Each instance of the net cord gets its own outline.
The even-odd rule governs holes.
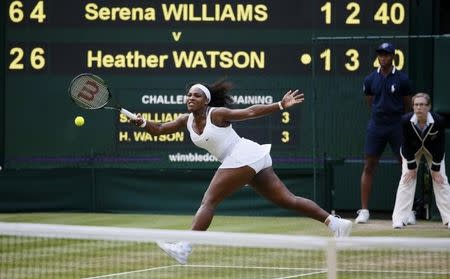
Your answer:
[[[419,249],[431,251],[439,250],[450,251],[450,239],[442,238],[363,237],[351,237],[334,239],[327,237],[301,236],[289,235],[265,234],[204,231],[206,232],[195,231],[152,229],[93,226],[61,225],[47,224],[13,223],[0,222],[0,235],[77,239],[104,240],[134,241],[143,242],[172,241],[187,241],[194,244],[242,247],[300,249],[325,250],[329,244],[330,238],[335,242],[337,250],[385,249]]]

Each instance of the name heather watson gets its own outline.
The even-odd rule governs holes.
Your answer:
[[[165,54],[144,54],[137,50],[131,50],[124,53],[113,54],[107,53],[101,50],[87,50],[86,63],[87,68],[105,68],[128,69],[152,69],[156,68],[160,69],[165,68],[170,61],[172,66],[176,68],[193,69],[213,69],[217,68],[226,69],[234,68],[239,69],[264,69],[266,64],[265,51],[257,51],[253,50],[247,51],[240,50],[236,51],[220,50],[210,50],[202,51],[196,50],[184,51],[172,51],[171,55]]]

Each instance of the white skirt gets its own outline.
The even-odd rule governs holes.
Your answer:
[[[271,144],[267,144],[261,145],[253,141],[246,139],[242,138],[233,148],[229,155],[225,157],[222,163],[218,168],[236,168],[249,165],[261,159],[265,156],[270,153]]]

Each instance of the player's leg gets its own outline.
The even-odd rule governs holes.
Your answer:
[[[406,173],[409,171],[407,165],[407,160],[402,156],[402,173],[397,190],[395,204],[392,216],[393,228],[401,228],[405,225],[409,223],[410,215],[412,210],[417,179],[417,175],[415,178],[408,181],[406,179]],[[417,166],[420,160],[420,156],[416,157]]]
[[[317,205],[314,201],[304,198],[295,195],[291,192],[288,189],[275,173],[272,167],[270,167],[262,170],[254,177],[250,183],[257,193],[276,204],[285,208],[293,210],[303,214],[318,221],[323,222],[330,214]]]
[[[191,229],[202,231],[207,230],[211,222],[214,215],[214,212],[219,203],[243,186],[249,183],[255,174],[254,170],[247,166],[230,169],[218,169],[215,174],[208,188],[203,197],[201,204],[194,217]]]
[[[244,185],[249,183],[256,172],[251,167],[246,166],[241,168],[229,169],[218,169],[215,174],[202,200],[201,204],[194,217],[191,229],[202,231],[207,230],[213,218],[215,209],[220,202]],[[174,243],[160,242],[157,243],[160,248],[180,264],[186,264],[189,256],[192,251],[192,247],[190,243],[186,242],[176,242]]]
[[[294,195],[284,184],[275,173],[272,167],[267,167],[257,173],[250,183],[250,184],[255,190],[258,193],[267,199],[282,207],[293,210],[321,222],[325,223],[336,236],[348,236],[351,231],[351,222],[347,220],[337,218],[331,215],[320,207],[314,201]]]

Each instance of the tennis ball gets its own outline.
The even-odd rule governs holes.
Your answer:
[[[81,116],[77,116],[74,121],[75,125],[79,127],[84,125],[85,121],[83,117]]]

